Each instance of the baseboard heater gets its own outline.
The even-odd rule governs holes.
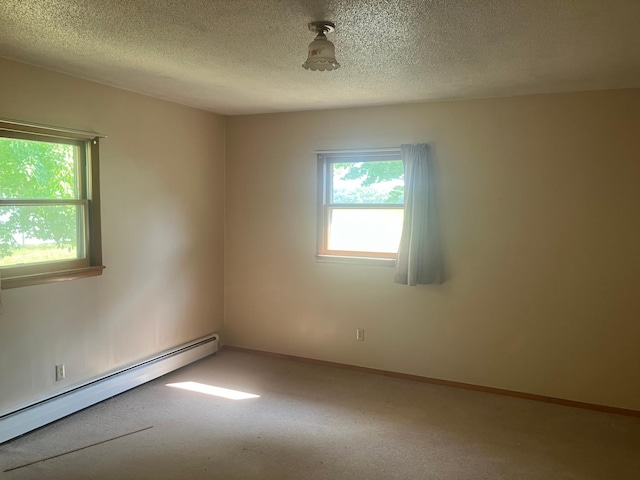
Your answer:
[[[180,346],[170,349],[138,363],[102,376],[85,383],[70,388],[45,399],[0,416],[0,444],[114,396],[152,380],[214,353],[218,350],[219,334],[213,334]]]

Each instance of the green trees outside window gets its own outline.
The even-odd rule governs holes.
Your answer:
[[[333,164],[333,203],[347,203],[404,204],[404,167],[401,160],[390,160],[392,161],[345,162]]]
[[[383,150],[323,152],[318,153],[318,225],[317,258],[331,257],[331,261],[337,257],[356,263],[353,258],[366,258],[367,262],[378,259],[395,259],[402,231],[404,211],[404,166],[398,149]]]
[[[0,266],[17,265],[77,258],[83,253],[79,247],[82,243],[83,205],[64,203],[80,199],[79,145],[75,142],[67,143],[28,140],[13,138],[0,138],[0,200],[7,200],[0,204]]]

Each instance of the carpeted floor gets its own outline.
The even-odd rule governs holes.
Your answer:
[[[4,480],[43,479],[397,479],[506,479],[529,480],[579,479],[640,480],[640,419],[402,380],[231,351],[224,351],[173,373],[0,446],[0,477]],[[257,398],[234,400],[165,386],[177,382],[194,382],[261,395]],[[99,444],[42,462],[35,461],[97,443]],[[32,462],[37,462],[16,470],[4,471]]]

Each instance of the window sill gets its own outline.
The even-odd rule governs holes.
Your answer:
[[[55,282],[65,281],[78,279],[101,275],[105,267],[103,266],[91,266],[93,267],[80,268],[61,271],[37,274],[3,278],[1,279],[0,288],[3,290],[14,288],[37,285]]]
[[[392,258],[367,257],[349,256],[325,255],[318,254],[316,256],[316,260],[321,263],[328,263],[349,264],[373,266],[395,267],[396,263],[396,259]]]

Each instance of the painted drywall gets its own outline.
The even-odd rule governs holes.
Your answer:
[[[611,91],[314,112],[229,117],[227,125],[225,268],[225,343],[238,346],[631,409],[640,409],[640,246],[640,90]],[[447,279],[444,285],[409,287],[392,284],[392,268],[316,263],[316,149],[387,147],[420,142],[430,143],[434,157],[441,236],[444,245]],[[365,342],[356,341],[356,328],[365,328]]]
[[[0,414],[41,399],[59,391],[220,329],[223,319],[224,117],[25,65],[0,59],[0,117],[100,132],[108,137],[101,142],[101,183],[104,274],[99,277],[2,291],[5,314],[0,315]],[[54,366],[58,363],[66,363],[66,380],[55,383]]]

